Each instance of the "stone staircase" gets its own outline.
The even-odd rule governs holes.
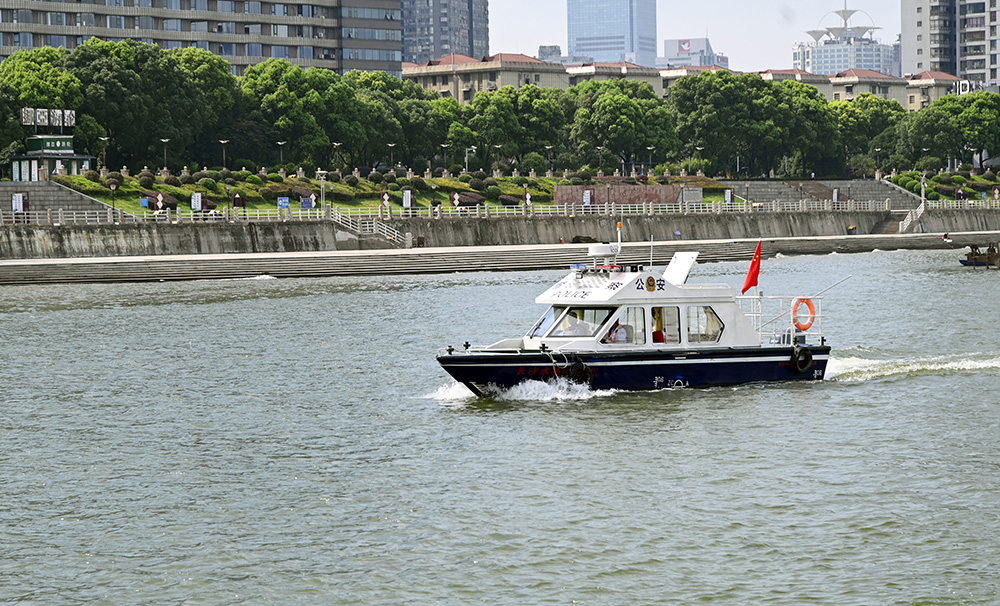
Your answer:
[[[731,188],[736,196],[747,199],[753,202],[769,202],[776,201],[780,203],[796,203],[807,197],[804,193],[796,189],[783,181],[777,180],[765,180],[761,181],[729,181],[724,183]]]
[[[12,211],[11,196],[15,193],[28,193],[29,210],[33,212],[43,212],[47,210],[57,211],[61,209],[68,212],[99,211],[106,211],[110,206],[52,181],[30,182],[26,181],[14,182],[5,181],[0,183],[0,210],[7,212]]]

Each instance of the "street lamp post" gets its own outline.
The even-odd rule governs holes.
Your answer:
[[[599,152],[599,158],[598,171],[601,171],[603,166],[603,154],[604,146],[597,146],[596,148]]]
[[[276,143],[279,147],[279,154],[280,162],[282,165],[284,164],[283,159],[283,146],[287,144],[287,141],[277,141]]]
[[[876,155],[876,179],[878,179],[880,175],[879,176],[880,170],[880,153],[883,149],[879,147],[875,147]]]
[[[118,185],[114,180],[110,180],[112,181],[109,185],[112,192],[112,200],[113,216],[117,223],[117,211],[116,207],[115,198],[116,192]]]
[[[500,166],[499,162],[500,154],[502,148],[502,144],[494,144],[493,146],[495,149],[495,170],[499,170]]]
[[[469,152],[470,150],[474,152],[474,154],[477,150],[477,146],[472,146],[465,149],[465,171],[467,174],[469,170],[468,165],[468,160]]]
[[[703,146],[696,146],[696,148],[695,148],[698,152],[699,168],[697,172],[696,173],[702,172],[702,168],[701,163],[702,165],[701,153],[704,148]]]
[[[652,168],[652,160],[653,151],[655,150],[655,146],[647,146],[647,150],[649,151],[649,163],[647,167],[647,174],[649,174]]]
[[[447,143],[443,143],[439,145],[442,149],[442,152],[444,160],[444,169],[447,174],[449,170],[447,159],[447,149],[451,145]]]
[[[394,148],[396,145],[396,143],[389,143],[387,144],[390,149],[390,168],[394,168],[395,167],[394,160]]]
[[[553,149],[553,145],[546,145],[543,147],[547,150],[548,169],[548,173],[552,173],[553,169],[552,164],[551,150]]]
[[[226,144],[230,141],[227,139],[221,139],[218,141],[222,144],[223,148],[223,169],[227,168],[226,153]]]
[[[164,170],[167,170],[167,144],[170,140],[170,138],[162,138],[159,140],[163,143],[164,153],[163,158]]]
[[[106,155],[107,143],[110,137],[104,136],[97,138],[103,142],[102,159],[102,168],[107,168],[106,161]]]
[[[317,170],[316,175],[320,182],[321,186],[321,209],[325,209],[325,183],[327,172],[322,170]]]

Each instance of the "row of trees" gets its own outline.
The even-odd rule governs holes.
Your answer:
[[[920,112],[909,114],[897,103],[866,94],[851,102],[828,102],[815,88],[793,81],[771,83],[754,74],[708,73],[678,81],[663,101],[648,84],[624,80],[582,83],[565,91],[531,86],[479,93],[466,106],[381,72],[353,72],[340,76],[328,70],[302,68],[275,58],[248,68],[242,77],[234,77],[226,60],[196,48],[167,50],[134,41],[110,42],[92,39],[73,50],[44,48],[20,51],[0,64],[0,162],[20,151],[30,130],[17,124],[20,107],[76,109],[75,147],[99,158],[106,152],[108,166],[160,166],[163,152],[172,171],[184,165],[222,165],[225,151],[231,168],[284,161],[309,168],[365,167],[393,161],[419,169],[430,163],[464,164],[468,155],[470,168],[574,168],[603,165],[604,170],[699,159],[710,173],[762,174],[767,172],[841,174],[847,169],[906,168],[954,157],[965,161],[1000,147],[1000,96],[984,93],[947,97]]]

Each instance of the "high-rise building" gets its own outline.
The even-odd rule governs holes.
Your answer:
[[[20,49],[47,46],[73,49],[92,36],[111,41],[132,39],[166,48],[198,47],[219,55],[230,63],[234,74],[241,75],[247,66],[272,58],[281,58],[303,67],[322,67],[342,73],[352,70],[382,70],[401,76],[401,13],[399,0],[371,0],[346,6],[339,0],[317,0],[321,4],[306,4],[252,0],[87,0],[72,3],[35,0],[18,0],[0,5],[0,61]]]
[[[715,52],[708,38],[693,38],[689,39],[669,39],[664,41],[664,56],[657,58],[657,67],[705,66],[714,65],[727,69],[729,68],[729,59],[723,54]]]
[[[964,79],[977,81],[996,80],[999,63],[995,49],[1000,39],[995,27],[996,13],[995,3],[988,4],[982,0],[971,2],[963,0],[901,0],[901,30],[903,71],[909,75],[927,71],[948,73]]]
[[[476,58],[482,58],[489,54],[489,35],[488,0],[402,0],[403,22],[403,61],[422,64],[446,55],[459,54]]]
[[[592,56],[596,62],[618,63],[624,61],[652,68],[656,63],[656,0],[568,0],[567,10],[568,26],[568,54]]]
[[[868,70],[899,77],[901,73],[897,52],[892,45],[881,43],[871,36],[871,32],[882,28],[872,25],[862,25],[851,21],[859,11],[847,8],[845,3],[845,9],[833,11],[843,22],[835,26],[808,31],[815,41],[808,43],[798,43],[793,46],[793,68],[803,70],[815,74],[832,75],[852,69]]]

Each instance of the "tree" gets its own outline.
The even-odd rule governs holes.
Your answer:
[[[200,92],[179,66],[176,58],[155,46],[130,40],[114,43],[91,38],[64,57],[64,67],[80,80],[83,92],[82,112],[93,116],[112,138],[108,145],[121,151],[125,163],[142,163],[155,165],[161,138],[170,138],[173,149],[185,149],[201,136],[204,129],[206,106]]]

